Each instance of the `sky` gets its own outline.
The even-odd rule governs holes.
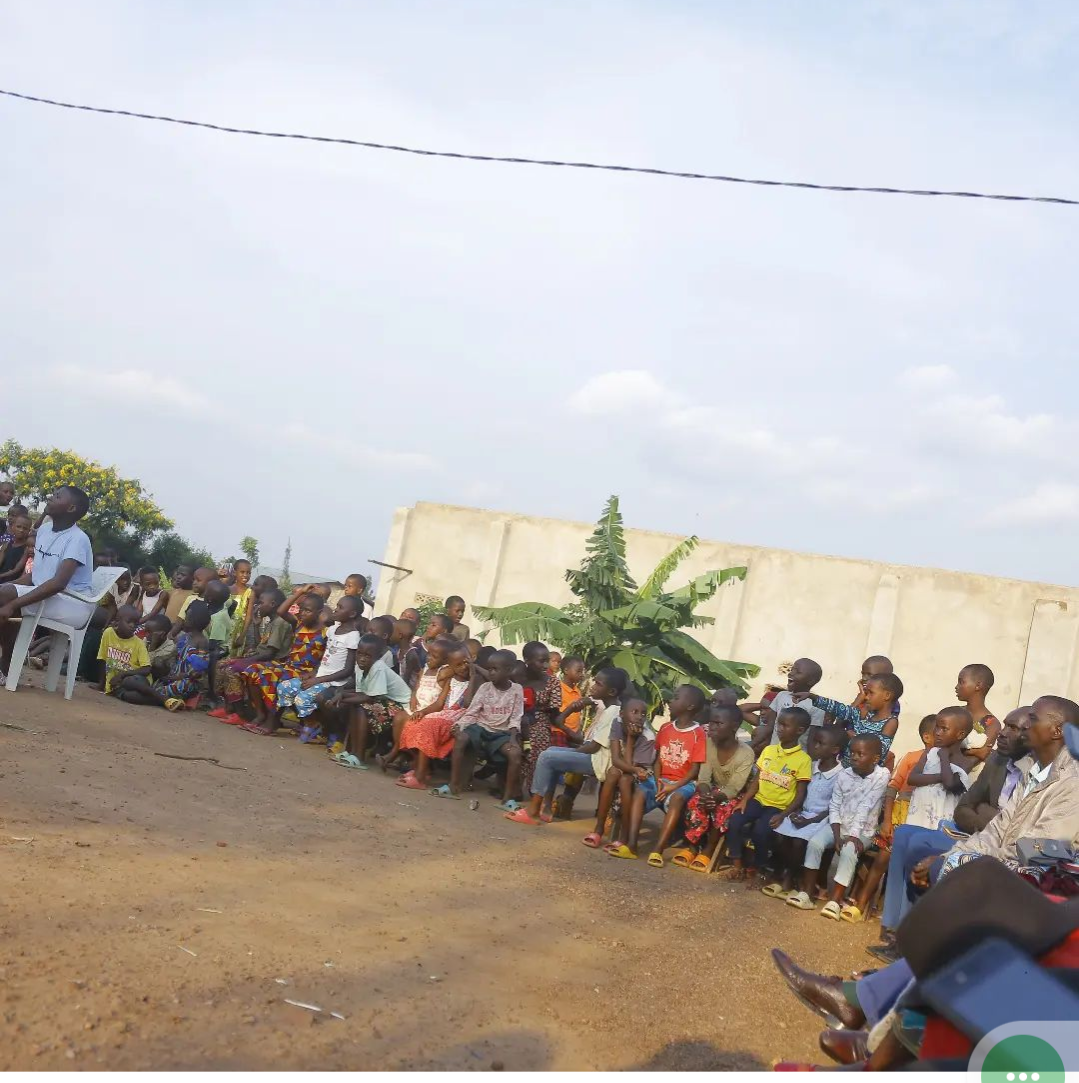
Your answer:
[[[1079,207],[804,191],[424,158],[338,146],[256,139],[0,100],[4,213],[0,218],[0,433],[28,445],[64,446],[141,479],[184,535],[223,557],[251,534],[277,566],[291,537],[293,569],[339,577],[382,557],[393,510],[424,499],[591,522],[615,492],[630,526],[766,546],[1073,584],[1079,497],[1077,441]],[[252,2],[9,0],[0,9],[4,88],[57,99],[248,126],[480,153],[571,158],[814,182],[971,189],[1079,198],[1079,6],[1028,0],[771,1],[459,0]]]

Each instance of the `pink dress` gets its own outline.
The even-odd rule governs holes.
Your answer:
[[[461,701],[469,686],[470,681],[460,681],[453,677],[450,682],[446,707],[441,711],[416,720],[409,720],[402,731],[400,747],[404,749],[413,749],[422,753],[431,759],[445,759],[451,755],[455,741],[451,726],[464,711]],[[419,705],[419,686],[417,686],[417,702]]]

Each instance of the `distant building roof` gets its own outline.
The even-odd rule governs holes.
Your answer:
[[[294,585],[318,584],[327,584],[338,587],[343,587],[344,583],[330,576],[313,575],[297,571],[289,571],[289,578]],[[255,575],[267,575],[279,581],[283,578],[283,569],[260,565],[255,570]]]

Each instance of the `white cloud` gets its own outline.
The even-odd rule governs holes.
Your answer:
[[[1025,525],[1055,523],[1068,523],[1079,520],[1079,485],[1057,482],[1042,482],[1029,494],[999,505],[986,516],[986,522],[996,525]]]
[[[106,400],[118,405],[152,402],[159,403],[169,408],[196,413],[221,413],[220,408],[210,400],[167,375],[156,374],[152,370],[126,369],[111,371],[91,368],[73,364],[64,364],[53,367],[50,374],[56,384],[70,390],[77,388],[80,395]]]
[[[957,375],[954,369],[946,364],[913,367],[906,370],[900,375],[899,381],[902,386],[914,390],[926,391],[939,389],[954,383]]]
[[[663,385],[649,372],[642,370],[620,370],[605,373],[587,380],[569,399],[570,408],[576,412],[591,416],[609,415],[636,408],[673,408],[682,400]]]

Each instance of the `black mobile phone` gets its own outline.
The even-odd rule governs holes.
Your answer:
[[[998,1027],[1018,1021],[1073,1022],[1079,1019],[1079,996],[1031,957],[1004,939],[994,937],[986,940],[918,982],[918,990],[929,1005],[975,1042]]]

